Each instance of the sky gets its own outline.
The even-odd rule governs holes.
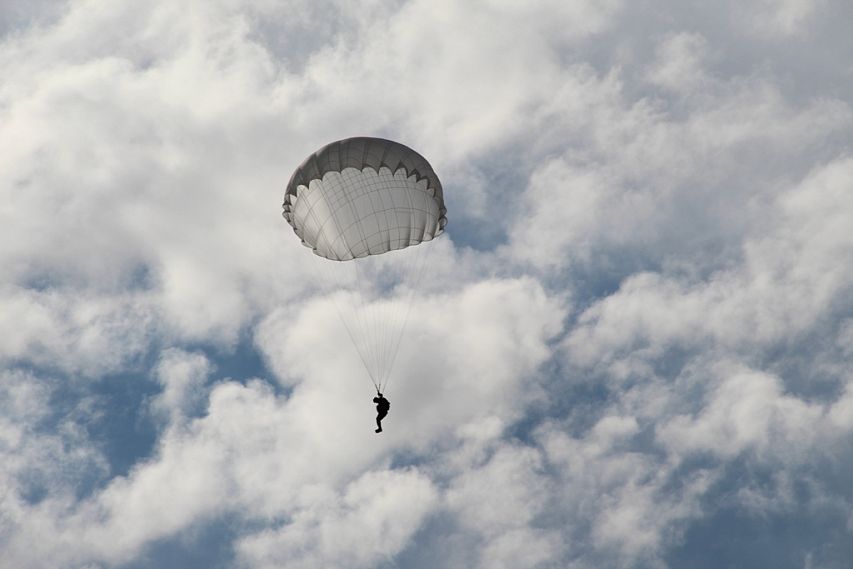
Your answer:
[[[853,105],[853,7],[846,1],[504,0],[187,0],[3,0],[0,10],[0,567],[97,569],[448,568],[756,568],[849,569],[853,560]],[[394,370],[384,434],[375,435],[371,386],[335,311],[336,294],[312,269],[313,258],[281,216],[281,201],[291,173],[306,156],[331,140],[375,135],[403,142],[427,157],[444,185],[448,231],[434,242]]]

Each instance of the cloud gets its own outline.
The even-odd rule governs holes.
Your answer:
[[[689,110],[685,119],[647,99],[636,102],[626,101],[619,82],[609,78],[593,83],[602,96],[592,104],[581,127],[588,132],[587,148],[566,150],[562,155],[543,160],[532,173],[523,203],[511,220],[507,253],[515,260],[538,268],[587,267],[618,272],[665,268],[706,271],[728,263],[741,242],[757,224],[764,224],[775,193],[810,173],[815,164],[811,149],[819,149],[829,132],[850,121],[850,108],[839,101],[822,100],[797,108],[787,103],[773,84],[760,79],[714,81],[709,91],[717,96],[689,97],[683,103]],[[786,160],[786,169],[767,168]],[[837,156],[829,154],[824,163],[833,163]]]
[[[212,365],[205,355],[198,353],[188,353],[178,349],[170,349],[161,355],[160,363],[157,368],[157,377],[159,382],[163,387],[162,392],[152,401],[152,409],[157,413],[166,417],[168,422],[174,423],[196,411],[204,401],[206,393],[203,389],[208,377],[212,370]]]
[[[331,496],[294,516],[293,520],[277,530],[271,530],[245,539],[238,546],[242,562],[251,567],[279,567],[283,564],[294,567],[316,567],[320,565],[340,567],[370,567],[394,556],[406,545],[427,514],[434,508],[437,496],[429,479],[415,470],[372,471],[353,481],[340,496]]]
[[[564,525],[564,556],[583,559],[580,566],[600,564],[631,566],[656,560],[678,536],[686,521],[701,514],[700,499],[707,490],[711,479],[707,473],[694,473],[689,476],[678,476],[674,465],[658,457],[655,452],[637,445],[638,421],[630,415],[603,416],[584,436],[570,436],[561,424],[549,424],[540,430],[539,437],[548,461],[552,466],[558,488],[549,499],[553,510]]]
[[[547,342],[560,332],[565,309],[560,299],[549,297],[539,284],[528,279],[483,281],[452,293],[415,298],[410,309],[409,322],[391,385],[396,393],[393,414],[407,419],[389,435],[414,446],[425,444],[452,426],[474,420],[480,412],[503,417],[512,416],[518,403],[526,400],[524,377],[529,377],[548,356]],[[273,313],[259,328],[258,343],[283,382],[288,386],[302,380],[306,390],[321,392],[342,406],[335,415],[341,420],[354,420],[345,408],[353,398],[366,397],[372,389],[360,367],[358,357],[341,325],[333,302],[325,299],[311,304],[300,314],[294,315],[285,310]]]
[[[532,523],[545,509],[549,499],[553,494],[552,481],[544,475],[541,455],[532,448],[502,446],[495,450],[487,462],[481,465],[467,465],[452,480],[445,497],[447,510],[453,513],[464,532],[478,537],[477,542],[465,544],[474,560],[473,567],[534,567],[557,557],[561,548],[560,533],[552,529],[532,527]],[[463,556],[463,552],[457,551],[457,555]],[[471,551],[480,553],[472,556]]]
[[[786,35],[795,35],[802,32],[813,14],[822,7],[823,1],[809,2],[798,0],[764,0],[756,3],[748,11],[754,29],[768,33],[780,33]]]
[[[305,376],[288,399],[276,397],[267,384],[256,380],[244,386],[229,381],[212,386],[205,415],[194,419],[189,416],[211,367],[205,356],[174,350],[163,353],[157,371],[162,390],[151,407],[168,420],[154,456],[68,511],[45,512],[43,521],[57,534],[33,559],[44,561],[69,557],[119,563],[133,558],[148,544],[231,511],[248,523],[255,519],[289,520],[279,528],[246,533],[236,548],[252,567],[284,562],[310,566],[320,561],[366,566],[402,550],[439,499],[430,479],[417,471],[373,470],[388,461],[395,449],[427,447],[444,438],[453,437],[458,425],[475,425],[491,416],[506,424],[514,418],[525,400],[523,377],[530,375],[546,356],[545,342],[561,329],[560,302],[550,298],[531,280],[479,283],[453,297],[429,299],[414,307],[414,345],[394,389],[390,431],[377,441],[371,423],[370,391],[349,370],[358,369],[355,353],[335,354],[334,342],[322,341],[313,346],[317,358],[304,348],[313,340],[307,324],[297,323],[298,334],[262,340],[262,345],[276,346],[283,341],[286,354],[301,350]],[[309,307],[305,319],[318,328],[316,336],[324,339],[332,332],[345,339],[339,322],[327,307],[324,319]],[[29,526],[15,534],[19,540],[32,536],[35,529]],[[490,439],[500,435],[500,430],[491,430]],[[20,548],[17,559],[28,559]]]
[[[743,452],[765,453],[770,449],[786,448],[786,455],[802,453],[814,444],[814,429],[821,415],[821,409],[794,397],[783,395],[778,380],[765,374],[744,372],[735,373],[721,383],[708,406],[704,409],[699,417],[676,416],[658,432],[661,439],[668,447],[681,452],[709,452],[728,458]]]
[[[84,399],[62,413],[52,406],[57,388],[55,381],[26,372],[5,370],[0,375],[0,483],[3,489],[0,495],[0,539],[5,561],[27,568],[35,563],[31,543],[44,543],[48,551],[53,549],[55,518],[72,505],[87,488],[109,476],[108,460],[89,438],[84,426],[93,413],[91,401]]]
[[[193,566],[180,556],[212,551],[241,566],[579,567],[696,566],[731,560],[745,566],[843,566],[850,556],[851,375],[851,199],[849,40],[842,3],[781,1],[695,6],[614,2],[384,1],[358,4],[223,0],[184,10],[173,4],[84,1],[5,5],[0,48],[0,226],[0,459],[0,550],[15,567]],[[327,141],[358,134],[396,138],[429,156],[445,185],[450,221],[414,301],[388,393],[393,406],[381,438],[373,433],[372,389],[337,311],[404,310],[406,285],[364,305],[326,280],[280,216],[281,192],[295,164]]]
[[[35,290],[14,286],[1,289],[0,304],[6,317],[0,324],[4,341],[0,346],[0,357],[7,362],[23,361],[48,369],[92,377],[131,368],[147,350],[157,327],[155,306],[143,295],[123,294],[108,295],[78,294],[52,290]]]
[[[657,85],[677,92],[692,91],[703,86],[708,80],[702,65],[702,60],[707,50],[707,42],[700,34],[682,33],[666,38],[657,48],[658,60],[649,73],[649,80]]]
[[[849,287],[853,268],[845,252],[850,246],[849,235],[842,228],[851,206],[845,191],[852,170],[850,161],[843,158],[814,171],[799,184],[782,194],[765,209],[762,233],[744,241],[743,263],[712,273],[708,279],[693,283],[687,279],[652,273],[637,274],[626,280],[617,292],[597,302],[580,317],[578,326],[566,340],[569,353],[583,365],[628,350],[632,356],[659,357],[667,348],[682,347],[697,349],[707,342],[733,352],[749,353],[800,337],[826,318],[831,318]]]

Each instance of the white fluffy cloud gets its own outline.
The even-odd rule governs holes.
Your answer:
[[[240,542],[239,549],[243,562],[252,567],[279,567],[283,565],[307,568],[321,566],[350,567],[369,567],[391,558],[403,548],[431,510],[435,507],[436,492],[428,478],[415,471],[371,471],[350,483],[340,496],[326,496],[297,513],[291,522],[278,529],[251,536]]]
[[[191,4],[78,1],[4,4],[0,26],[0,367],[0,551],[15,567],[175,566],[164,543],[192,552],[211,545],[186,537],[210,531],[229,563],[250,568],[289,566],[602,567],[671,566],[698,559],[693,527],[702,527],[725,559],[726,513],[777,519],[804,530],[789,542],[795,565],[842,566],[849,557],[851,487],[837,475],[851,465],[853,316],[851,106],[843,3],[782,0],[688,6],[679,3],[446,1],[284,2],[229,0]],[[413,308],[388,395],[393,403],[385,434],[372,433],[371,389],[334,306],[351,298],[327,285],[278,213],[283,187],[296,163],[327,141],[363,133],[399,139],[431,158],[445,186],[450,222]],[[773,566],[771,550],[755,556]]]
[[[765,205],[759,232],[743,241],[742,262],[712,273],[706,279],[696,282],[686,278],[650,273],[638,274],[627,279],[617,292],[597,302],[580,316],[579,324],[565,340],[571,357],[584,364],[599,362],[605,365],[624,354],[631,358],[647,356],[654,358],[672,347],[722,347],[733,352],[750,353],[799,338],[843,306],[843,299],[853,286],[853,242],[847,228],[853,207],[848,189],[853,181],[853,162],[846,159],[833,162],[812,172],[801,182]]]
[[[388,462],[395,451],[428,447],[441,440],[454,441],[457,430],[465,437],[470,427],[493,417],[503,425],[516,419],[526,400],[524,381],[547,356],[546,342],[561,330],[562,306],[531,280],[480,283],[449,297],[433,298],[414,308],[414,342],[394,394],[389,431],[379,440],[371,429],[370,385],[353,375],[359,364],[355,353],[341,352],[344,336],[335,314],[322,304],[307,308],[304,321],[281,329],[270,323],[262,346],[284,345],[284,355],[301,353],[292,368],[305,374],[288,399],[276,397],[267,385],[257,380],[245,386],[230,382],[212,386],[205,416],[188,420],[185,412],[202,390],[211,365],[202,355],[171,350],[160,359],[157,376],[164,388],[151,407],[170,420],[155,456],[72,509],[43,512],[36,526],[25,521],[13,537],[14,560],[43,562],[64,557],[119,562],[133,558],[144,545],[229,511],[246,520],[261,519],[288,520],[278,528],[245,535],[236,548],[250,566],[265,567],[287,562],[308,567],[320,562],[362,568],[402,550],[425,516],[437,508],[437,492],[429,478],[417,471],[373,470]],[[23,547],[24,541],[40,534],[47,523],[58,537],[36,555]],[[500,437],[500,429],[492,430],[488,438]],[[339,342],[329,341],[329,335],[340,335]]]
[[[204,402],[206,394],[204,387],[212,370],[212,363],[201,353],[189,353],[176,349],[171,349],[162,354],[157,370],[157,378],[162,387],[161,393],[154,399],[152,407],[155,412],[164,416],[170,422],[177,422],[188,415],[197,411]]]
[[[594,84],[603,96],[587,114],[581,126],[589,131],[586,149],[572,148],[563,155],[545,160],[532,174],[526,200],[512,221],[509,254],[514,258],[540,268],[579,265],[614,271],[608,265],[622,265],[615,271],[671,265],[674,269],[707,271],[729,261],[733,248],[759,226],[762,232],[779,190],[808,175],[815,165],[812,155],[830,134],[844,132],[853,117],[848,106],[837,100],[817,100],[803,107],[792,107],[773,84],[761,79],[736,78],[728,82],[716,81],[701,93],[685,94],[686,117],[677,116],[683,109],[667,109],[651,100],[625,101],[621,84],[608,78]],[[663,43],[668,51],[682,44],[700,41],[694,36],[678,36]],[[691,78],[678,73],[678,89],[688,89]],[[786,160],[788,168],[768,168],[768,160],[775,166]],[[666,61],[654,73],[666,73]]]
[[[61,291],[29,289],[17,286],[8,286],[3,289],[0,304],[4,317],[0,324],[0,332],[5,340],[0,346],[0,360],[25,362],[68,373],[92,376],[128,369],[148,348],[157,328],[156,308],[145,295],[121,294],[65,294]]]

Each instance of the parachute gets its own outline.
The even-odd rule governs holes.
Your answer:
[[[379,138],[355,137],[330,143],[309,156],[293,173],[285,192],[282,215],[303,243],[320,258],[319,266],[324,278],[351,292],[347,298],[335,297],[338,313],[377,392],[387,386],[406,325],[414,294],[426,263],[425,244],[442,233],[447,222],[442,186],[430,163],[415,151],[399,143]]]

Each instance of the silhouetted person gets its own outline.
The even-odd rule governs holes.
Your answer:
[[[390,408],[390,403],[381,393],[377,392],[378,396],[373,398],[373,402],[376,404],[377,414],[376,420],[377,428],[375,431],[377,434],[382,432],[381,420],[387,415]]]

